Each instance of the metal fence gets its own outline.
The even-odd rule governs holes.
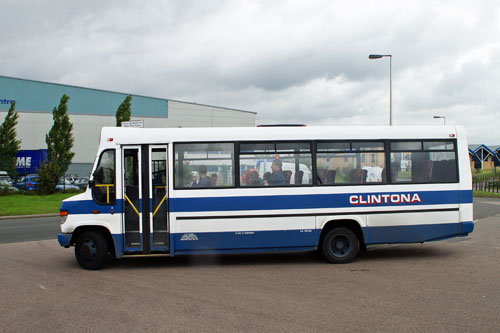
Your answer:
[[[486,175],[476,175],[478,176],[473,176],[473,190],[476,191],[484,191],[489,192],[500,193],[500,177],[496,176]]]

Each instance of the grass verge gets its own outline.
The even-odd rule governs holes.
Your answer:
[[[50,195],[37,195],[17,193],[6,196],[0,196],[0,216],[9,216],[26,215],[41,214],[58,213],[62,200],[80,193],[71,192],[73,193],[57,193]]]
[[[489,192],[485,191],[473,191],[473,196],[476,197],[485,197],[500,198],[500,193]]]

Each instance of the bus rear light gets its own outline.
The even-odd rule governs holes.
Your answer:
[[[114,139],[112,138],[108,138],[107,141],[109,142],[113,142]]]
[[[60,211],[60,224],[64,224],[66,222],[68,215],[68,211]]]

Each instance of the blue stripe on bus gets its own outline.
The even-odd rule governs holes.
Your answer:
[[[444,239],[459,236],[464,236],[473,231],[474,226],[474,222],[464,222],[460,223],[454,223],[411,225],[390,226],[378,227],[366,227],[362,229],[365,236],[365,242],[367,245],[372,244],[405,243],[425,242]]]
[[[174,234],[175,251],[190,250],[228,249],[262,248],[275,247],[300,247],[313,246],[317,243],[315,230],[308,230],[308,233],[301,230],[274,230],[272,231],[219,232],[187,233],[180,233]]]
[[[62,202],[60,209],[62,211],[68,211],[69,214],[91,214],[95,211],[97,211],[101,214],[123,213],[123,207],[124,199],[118,199],[114,205],[101,205],[92,200],[65,201]],[[142,211],[142,199],[140,199],[139,204],[136,208],[141,214]]]
[[[459,192],[459,202],[462,203],[473,203],[473,191],[471,190],[462,190],[460,191]]]
[[[195,250],[183,250],[175,251],[175,255],[189,255],[222,254],[231,254],[254,253],[277,252],[304,251],[310,251],[317,250],[317,247],[313,246],[307,246],[305,247],[283,247],[279,248],[275,247],[255,248],[230,249],[217,249]]]
[[[472,190],[451,190],[449,191],[390,192],[356,193],[330,194],[278,195],[216,197],[174,198],[169,199],[170,212],[205,212],[228,211],[275,210],[325,209],[334,208],[390,207],[456,204],[472,203]],[[98,205],[92,200],[83,200],[81,201],[66,201],[62,203],[61,210],[65,210],[72,214],[90,214],[95,210],[99,210],[101,214],[123,213],[123,200],[117,200],[116,205]],[[378,203],[366,203],[362,201],[371,196],[400,195],[403,194],[412,197],[416,194],[421,201],[396,203],[389,201]],[[350,202],[350,196],[361,196],[356,205]]]
[[[367,193],[329,194],[285,195],[277,195],[273,196],[267,195],[247,197],[216,197],[194,198],[174,198],[170,200],[170,208],[171,212],[193,212],[216,211],[240,211],[263,210],[313,209],[336,208],[379,207],[413,206],[455,204],[462,203],[472,203],[472,191],[435,191]],[[399,203],[390,202],[358,204],[356,205],[350,203],[350,197],[356,195],[366,198],[369,196],[397,195],[402,194],[413,196],[417,194],[421,200],[420,201]]]
[[[122,213],[123,209],[123,200],[119,199],[115,205],[100,205],[96,203],[92,200],[65,201],[62,202],[60,210],[63,211],[68,211],[69,214],[92,214],[93,211],[98,211],[102,214],[118,213]]]

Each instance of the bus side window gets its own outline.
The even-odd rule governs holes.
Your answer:
[[[211,143],[180,143],[174,145],[175,165],[174,169],[175,179],[175,188],[180,189],[198,189],[234,187],[234,143],[213,142]]]
[[[347,185],[370,184],[386,184],[385,146],[383,141],[337,141],[325,142],[317,142],[316,166],[317,170],[317,179],[318,185]]]
[[[449,183],[458,182],[458,177],[456,165],[456,155],[454,147],[454,141],[448,140],[426,140],[422,141],[395,141],[391,142],[391,173],[393,174],[392,183]]]
[[[102,205],[111,204],[115,204],[116,200],[115,181],[115,150],[107,150],[102,152],[97,166],[93,174],[92,195],[95,202]]]
[[[240,144],[239,165],[240,163],[240,186],[245,187],[286,186],[293,186],[312,185],[312,172],[311,168],[312,164],[311,143],[297,141],[295,142],[287,141],[281,142],[244,142]]]

